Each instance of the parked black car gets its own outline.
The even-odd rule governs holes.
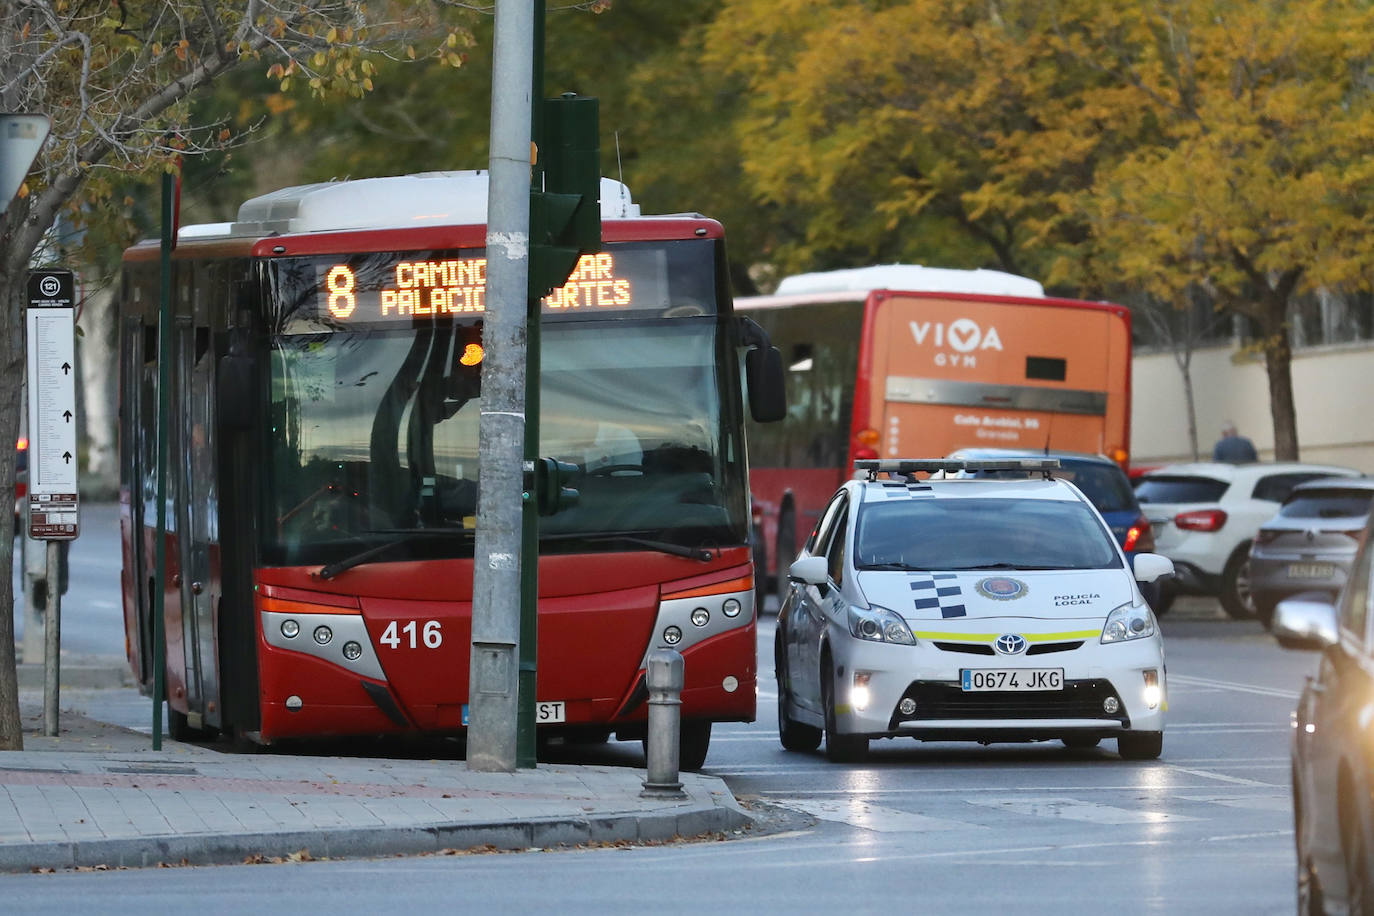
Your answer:
[[[1278,602],[1271,630],[1284,647],[1321,650],[1317,672],[1307,680],[1294,715],[1292,774],[1298,873],[1298,912],[1304,916],[1338,911],[1369,916],[1374,913],[1374,779],[1374,707],[1370,707],[1374,691],[1374,613],[1371,607],[1371,564],[1374,554],[1371,526],[1366,523],[1347,582],[1335,604],[1327,593],[1308,592]]]

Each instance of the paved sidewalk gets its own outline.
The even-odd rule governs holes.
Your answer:
[[[42,692],[24,690],[21,705],[26,734],[23,752],[0,752],[0,872],[78,866],[145,866],[160,863],[232,863],[279,857],[347,857],[410,854],[479,847],[522,849],[597,842],[662,840],[741,828],[751,821],[719,778],[682,773],[686,800],[641,799],[643,769],[547,764],[510,774],[470,773],[463,761],[294,756],[273,753],[235,754],[166,740],[160,753],[152,751],[150,737],[64,709],[58,738],[42,737]]]

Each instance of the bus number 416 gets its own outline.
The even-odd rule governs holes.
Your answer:
[[[417,621],[409,621],[398,628],[398,622],[393,620],[389,623],[380,639],[381,643],[393,649],[400,648],[407,639],[409,649],[418,648],[417,632],[425,648],[436,649],[442,644],[441,623],[436,620],[424,621],[422,629]]]

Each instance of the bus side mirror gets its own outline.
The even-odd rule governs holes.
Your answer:
[[[787,410],[782,361],[780,352],[775,346],[755,347],[747,351],[745,362],[750,410],[753,419],[758,422],[775,422],[784,419]]]
[[[221,357],[218,369],[217,412],[222,428],[246,432],[253,427],[255,417],[257,364],[254,356],[231,354]]]

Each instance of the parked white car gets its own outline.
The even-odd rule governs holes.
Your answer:
[[[1218,596],[1226,613],[1233,618],[1253,617],[1255,609],[1249,586],[1248,560],[1251,542],[1263,524],[1272,518],[1293,487],[1305,481],[1325,477],[1359,477],[1359,471],[1343,467],[1298,463],[1261,463],[1238,465],[1222,463],[1191,463],[1164,466],[1146,473],[1136,485],[1136,495],[1154,531],[1156,551],[1173,560],[1177,576],[1160,600],[1165,608],[1175,592]]]

